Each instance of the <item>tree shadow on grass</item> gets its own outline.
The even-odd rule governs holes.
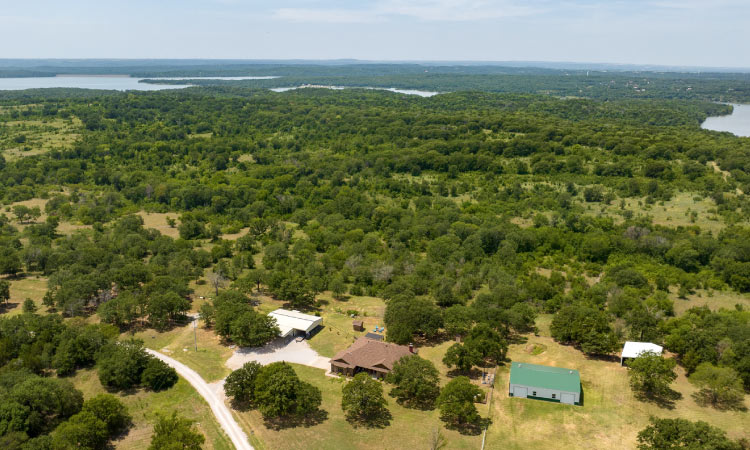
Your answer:
[[[716,401],[712,400],[710,393],[706,390],[702,389],[692,394],[692,397],[699,406],[706,407],[712,407],[717,410],[722,411],[735,411],[746,412],[749,410],[744,403],[742,397],[724,402]]]
[[[376,428],[381,429],[389,426],[393,417],[391,413],[388,409],[384,408],[381,412],[373,417],[357,419],[353,418],[347,418],[347,420],[350,424],[356,428],[358,427],[369,428]]]
[[[461,369],[454,369],[450,370],[445,374],[450,378],[454,378],[460,376],[465,376],[471,379],[477,379],[481,378],[483,371],[476,367],[472,367],[469,371],[459,370]]]
[[[3,314],[8,312],[20,306],[20,302],[5,302],[1,304],[0,305],[0,314]]]
[[[669,388],[669,391],[662,394],[636,393],[636,398],[641,401],[654,404],[661,408],[667,409],[671,410],[675,408],[675,401],[676,401],[682,398],[682,394]]]
[[[264,418],[264,425],[268,428],[276,431],[293,428],[302,427],[309,427],[321,424],[323,422],[328,419],[328,412],[319,408],[317,411],[301,416],[289,416],[273,418]]]
[[[452,430],[457,431],[463,435],[468,435],[475,436],[481,434],[483,429],[487,427],[491,424],[491,420],[487,418],[483,418],[473,423],[446,423],[446,428]]]

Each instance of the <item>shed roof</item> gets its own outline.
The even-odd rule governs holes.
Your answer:
[[[286,336],[293,330],[300,330],[305,332],[309,332],[319,325],[322,321],[321,317],[305,314],[298,311],[293,311],[281,309],[278,309],[268,314],[271,317],[275,318],[278,326],[281,332],[281,337]]]
[[[364,337],[375,340],[382,341],[384,340],[384,336],[380,334],[377,334],[369,332],[365,334]]]
[[[661,355],[663,351],[663,347],[652,343],[644,342],[639,342],[627,341],[624,346],[622,352],[621,356],[624,358],[635,358],[639,356],[645,352],[652,352]]]
[[[577,370],[547,366],[526,363],[512,362],[511,367],[510,384],[515,384],[571,392],[580,392],[580,375]]]

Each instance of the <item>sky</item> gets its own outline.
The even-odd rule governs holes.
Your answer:
[[[614,63],[717,67],[750,67],[750,0],[305,0],[0,0],[0,58],[177,58],[286,59],[326,59],[466,61],[542,61]]]

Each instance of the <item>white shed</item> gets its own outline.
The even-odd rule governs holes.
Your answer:
[[[625,359],[629,359],[636,358],[646,352],[652,352],[658,355],[661,355],[663,351],[663,347],[652,343],[627,341],[624,345],[621,355],[621,365],[624,364]]]
[[[278,309],[268,314],[275,319],[280,330],[280,337],[296,336],[303,333],[308,338],[313,330],[322,324],[322,318],[317,316],[302,313],[295,310],[290,310]]]

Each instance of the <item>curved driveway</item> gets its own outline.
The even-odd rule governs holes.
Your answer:
[[[230,411],[226,406],[222,399],[215,393],[200,375],[193,370],[181,363],[163,354],[153,350],[146,349],[147,352],[164,362],[177,371],[179,375],[186,379],[208,403],[214,415],[222,428],[230,438],[234,446],[238,450],[254,450],[243,430],[235,420]]]

